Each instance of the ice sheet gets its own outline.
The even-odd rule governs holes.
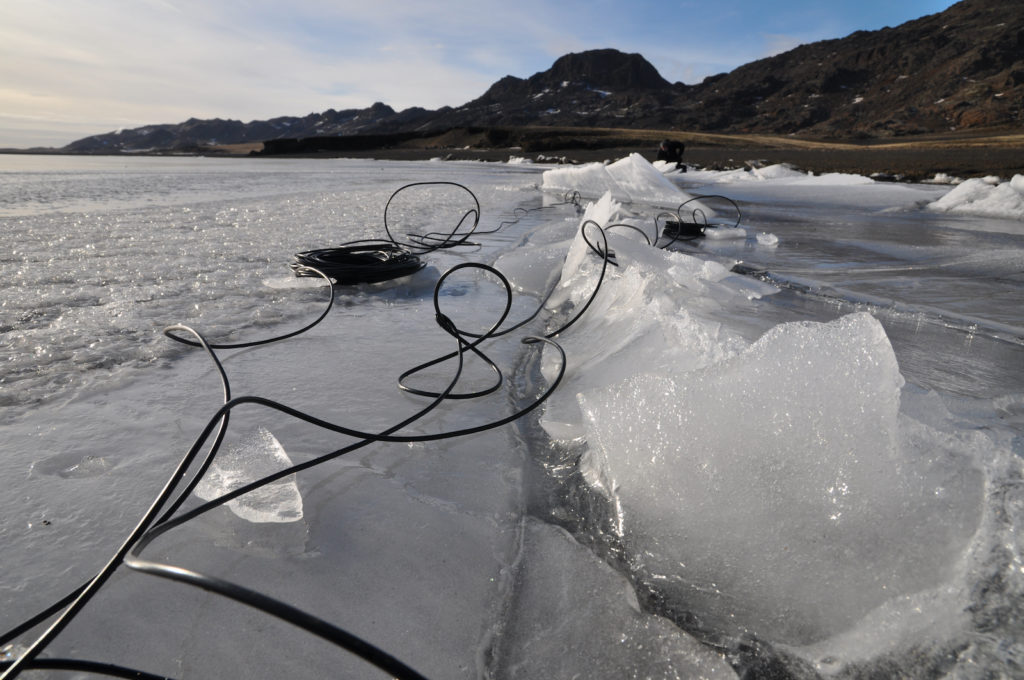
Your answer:
[[[660,252],[626,228],[608,234],[615,260],[589,312],[559,338],[569,359],[565,380],[543,412],[491,433],[431,444],[378,445],[297,476],[303,517],[291,522],[251,523],[219,509],[166,535],[145,554],[234,579],[346,627],[432,677],[579,674],[597,677],[710,673],[743,676],[770,667],[782,673],[1012,676],[1021,661],[1013,640],[1022,639],[1022,371],[1019,239],[1010,220],[922,210],[949,187],[874,183],[795,185],[780,172],[778,179],[709,183],[693,173],[667,175],[684,189],[726,194],[740,202],[750,231],[766,229],[778,239],[706,239]],[[326,298],[322,285],[288,278],[287,259],[295,251],[378,234],[381,205],[404,182],[444,178],[466,183],[479,193],[487,227],[562,198],[536,190],[546,168],[517,164],[228,160],[112,158],[87,160],[112,172],[43,173],[0,186],[19,212],[2,217],[5,367],[1,426],[8,492],[0,500],[5,628],[66,593],[107,559],[221,399],[209,360],[169,343],[158,331],[166,322],[191,321],[217,340],[246,339],[292,329],[319,313]],[[523,334],[553,329],[591,296],[602,260],[582,241],[573,205],[533,212],[463,250],[437,253],[417,278],[399,284],[342,290],[324,325],[290,341],[224,356],[235,392],[272,398],[346,424],[382,430],[423,405],[394,387],[396,373],[453,348],[434,320],[432,280],[454,263],[483,260],[505,269],[517,293],[513,315],[526,314],[558,276],[556,297]],[[362,662],[291,627],[201,593],[123,573],[49,651],[116,661],[177,677],[360,677],[372,673]],[[488,399],[445,406],[412,430],[429,433],[487,421],[538,392],[555,359],[510,337],[486,347],[508,373],[504,388]],[[244,440],[264,428],[296,463],[350,441],[263,410],[245,408],[234,417],[226,450],[249,451]],[[442,309],[475,328],[489,324],[504,295],[486,276],[456,276],[441,296]],[[595,195],[584,219],[649,224],[659,206]],[[439,220],[456,205],[440,197],[424,219]],[[781,276],[743,276],[730,270],[736,262]],[[449,373],[443,365],[416,379],[431,386]],[[256,437],[261,455],[278,451],[271,439]],[[467,380],[489,373],[470,357]]]
[[[676,679],[689,678],[724,679],[738,677],[722,656],[699,643],[665,619],[641,611],[631,584],[619,573],[603,563],[562,529],[531,520],[525,525],[522,555],[516,569],[517,587],[506,627],[501,632],[497,678],[640,677],[653,679]]]

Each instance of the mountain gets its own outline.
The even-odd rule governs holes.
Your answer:
[[[668,111],[682,89],[667,82],[647,60],[638,54],[627,54],[611,49],[602,49],[560,57],[550,69],[525,79],[507,76],[491,86],[483,96],[438,117],[433,124],[438,127],[539,125],[621,127],[646,128],[663,124],[664,116],[659,114]]]
[[[420,108],[411,108],[398,113],[385,104],[377,103],[368,108],[337,111],[331,109],[321,113],[312,113],[303,117],[280,117],[265,121],[244,122],[224,119],[201,120],[193,118],[183,123],[154,125],[91,136],[73,142],[61,150],[71,153],[140,152],[154,150],[168,150],[189,151],[220,144],[235,144],[287,138],[393,133],[415,128],[431,120],[446,110],[430,111]]]
[[[1021,127],[1024,123],[1024,15],[1017,0],[963,0],[943,12],[877,31],[858,31],[844,38],[814,42],[706,79],[698,85],[667,82],[643,56],[605,49],[562,56],[549,69],[524,79],[509,75],[496,82],[480,97],[456,108],[395,110],[380,102],[370,107],[248,122],[192,119],[181,124],[154,125],[84,138],[65,147],[63,151],[87,153],[167,149],[192,150],[218,144],[360,135],[423,134],[463,127],[561,126],[789,134],[822,138],[878,138],[976,128]]]
[[[1024,12],[1020,3],[1001,0],[963,0],[945,11],[898,26],[800,46],[783,54],[747,64],[689,90],[678,104],[672,123],[681,128],[741,132],[799,133],[808,136],[879,137],[980,127],[1021,126],[1024,121]]]

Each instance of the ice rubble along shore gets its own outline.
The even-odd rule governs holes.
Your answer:
[[[562,388],[548,404],[540,422],[554,441],[586,441],[579,467],[592,491],[609,501],[614,538],[624,547],[633,576],[694,615],[697,628],[732,635],[750,634],[799,649],[875,626],[898,632],[879,645],[957,616],[964,608],[963,575],[972,540],[983,518],[984,479],[970,442],[956,442],[901,412],[902,378],[891,346],[880,322],[863,312],[828,323],[786,323],[750,344],[713,318],[717,307],[774,293],[771,287],[732,275],[725,267],[679,253],[660,251],[627,236],[609,233],[609,244],[620,266],[610,270],[593,308],[561,342],[573,359]],[[576,231],[551,306],[583,304],[589,296],[601,262]],[[609,189],[581,218],[603,225],[626,219]],[[539,277],[515,266],[529,259],[518,253],[502,261],[527,290],[538,285]],[[855,644],[849,651],[855,657],[868,652]]]

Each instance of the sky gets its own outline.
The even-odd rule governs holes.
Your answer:
[[[891,26],[948,8],[954,0],[544,0],[453,0],[433,3],[402,0],[0,0],[0,148],[59,147],[88,135],[194,118],[227,118],[245,121],[367,107],[378,101],[396,108],[459,106],[482,95],[492,83],[507,75],[525,78],[548,69],[560,55],[603,47],[642,54],[668,81],[691,83],[806,43]]]

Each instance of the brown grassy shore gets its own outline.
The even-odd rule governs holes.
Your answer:
[[[299,144],[234,145],[215,149],[221,153],[297,157],[345,157],[390,160],[425,160],[429,159],[507,161],[511,156],[561,160],[572,163],[612,160],[637,152],[654,161],[660,140],[670,138],[686,143],[685,163],[718,169],[743,167],[751,163],[786,163],[813,173],[836,172],[876,175],[909,181],[929,179],[942,172],[964,178],[991,175],[1007,178],[1024,172],[1024,133],[1020,130],[988,130],[885,139],[848,141],[812,139],[777,135],[690,133],[674,131],[596,128],[511,127],[501,128],[456,128],[438,134],[358,136],[304,140]]]

